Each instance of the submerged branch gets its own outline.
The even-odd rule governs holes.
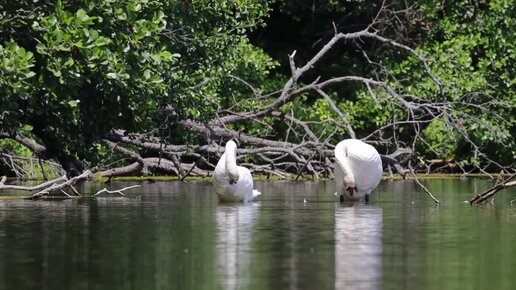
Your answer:
[[[440,201],[436,198],[435,197],[428,189],[428,188],[421,183],[418,179],[411,166],[409,165],[410,172],[413,177],[415,181],[425,192],[434,202],[435,204],[440,205],[441,205]]]
[[[117,193],[123,196],[125,196],[122,192],[129,189],[141,187],[141,185],[133,185],[131,186],[130,186],[115,190],[109,190],[106,188],[104,188],[93,195],[91,196],[94,197],[99,195],[102,193],[107,193],[111,194],[113,193]]]
[[[508,179],[499,181],[496,185],[488,189],[483,192],[476,195],[469,201],[471,205],[475,204],[479,204],[483,203],[492,197],[498,192],[504,189],[511,187],[516,186],[516,180],[512,180],[516,177],[516,174],[511,176]]]

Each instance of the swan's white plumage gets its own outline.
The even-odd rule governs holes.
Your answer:
[[[371,193],[379,184],[383,173],[381,157],[374,147],[359,140],[355,139],[347,139],[338,143],[335,149],[335,175],[337,195],[343,195],[345,199],[358,200]],[[347,188],[356,188],[351,195]]]
[[[253,181],[251,173],[247,168],[241,166],[237,166],[236,161],[236,151],[237,147],[235,141],[228,141],[225,147],[225,151],[221,158],[218,162],[214,171],[213,178],[214,187],[220,201],[235,202],[249,202],[262,193],[253,189]]]

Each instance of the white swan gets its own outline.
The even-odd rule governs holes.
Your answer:
[[[230,140],[226,144],[224,153],[217,164],[213,174],[213,184],[220,201],[237,202],[243,201],[244,202],[249,202],[262,193],[253,189],[253,180],[249,169],[241,166],[237,166],[236,161],[236,152],[237,146],[235,142]]]
[[[359,200],[364,197],[367,202],[372,191],[376,188],[380,182],[383,173],[381,157],[374,147],[359,140],[355,139],[347,139],[338,143],[335,149],[335,175],[336,187],[341,203],[344,199],[355,200]]]

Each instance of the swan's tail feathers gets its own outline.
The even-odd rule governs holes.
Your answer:
[[[260,191],[253,189],[253,198],[256,198],[262,194]]]

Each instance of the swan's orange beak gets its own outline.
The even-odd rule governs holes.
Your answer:
[[[353,192],[356,191],[356,187],[349,187],[345,190],[348,191],[349,195],[352,196],[353,196]]]

